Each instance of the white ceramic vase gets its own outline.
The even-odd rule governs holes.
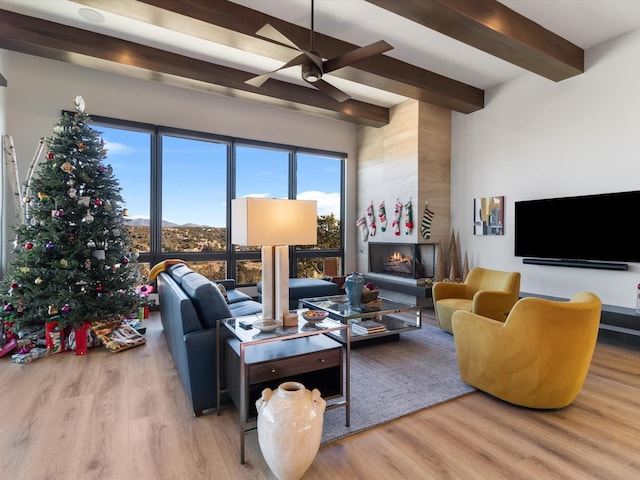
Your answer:
[[[257,426],[259,445],[266,462],[273,473],[280,480],[299,480],[310,466],[318,452],[321,440],[323,425],[323,416],[326,406],[326,402],[317,388],[310,392],[300,382],[284,382],[276,390],[264,389],[261,398],[256,401],[258,415]]]

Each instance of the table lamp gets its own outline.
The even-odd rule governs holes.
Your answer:
[[[262,297],[263,321],[271,319],[283,321],[283,315],[289,311],[289,245],[315,245],[317,241],[317,202],[306,200],[272,199],[253,197],[244,197],[232,200],[231,240],[233,244],[244,246],[262,246]]]

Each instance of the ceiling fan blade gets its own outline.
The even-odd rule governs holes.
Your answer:
[[[307,82],[316,88],[323,93],[331,97],[335,100],[339,102],[343,102],[351,98],[349,95],[323,80],[321,79],[314,82]]]
[[[340,56],[325,61],[322,68],[324,73],[331,72],[378,54],[391,50],[394,47],[382,40],[366,46],[357,48]]]
[[[255,87],[259,87],[278,71],[294,66],[300,65],[307,62],[308,57],[305,52],[304,52],[294,58],[277,69],[257,76],[245,81],[245,83],[251,85]]]
[[[302,49],[280,32],[276,28],[269,24],[266,24],[255,33],[255,34],[263,37],[277,42],[290,47],[294,49],[302,51]]]

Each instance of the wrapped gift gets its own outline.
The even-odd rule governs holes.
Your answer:
[[[25,353],[17,354],[12,355],[12,362],[21,364],[30,363],[34,361],[45,357],[49,355],[49,349],[40,347],[35,347],[37,348],[32,348],[29,352]]]

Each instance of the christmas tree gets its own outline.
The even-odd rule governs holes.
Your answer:
[[[110,165],[105,165],[106,150],[100,133],[89,126],[90,122],[82,97],[76,97],[74,113],[64,113],[54,128],[52,137],[46,139],[46,154],[37,172],[26,186],[23,200],[26,210],[25,223],[15,226],[14,258],[2,283],[0,295],[4,304],[1,314],[4,320],[14,324],[14,331],[24,328],[42,327],[47,321],[56,321],[58,326],[76,328],[89,322],[122,316],[131,312],[137,299],[135,291],[137,264],[137,256],[132,252],[119,185]]]

